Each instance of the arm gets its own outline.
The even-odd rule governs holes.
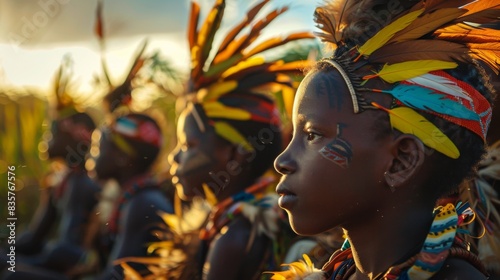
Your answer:
[[[31,221],[28,230],[21,234],[16,241],[16,252],[29,255],[38,253],[42,248],[45,240],[57,217],[57,210],[52,201],[52,188],[46,188],[40,195],[40,201],[34,216]]]
[[[219,279],[255,279],[256,276],[261,274],[260,268],[267,255],[270,240],[262,235],[256,236],[252,244],[251,248],[247,251],[247,245],[249,241],[252,229],[249,221],[243,217],[239,217],[234,222],[229,225],[229,228],[225,234],[221,235],[218,239],[214,240],[210,249],[208,255],[204,268],[204,279],[212,280]]]
[[[61,271],[66,271],[71,268],[73,268],[83,259],[86,252],[89,248],[85,248],[83,243],[87,235],[87,231],[91,217],[96,215],[93,212],[97,202],[99,187],[83,173],[76,173],[67,183],[67,187],[64,196],[62,197],[63,209],[59,226],[58,238],[43,257],[42,265]]]

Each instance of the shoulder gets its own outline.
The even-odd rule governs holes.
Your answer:
[[[457,258],[448,258],[445,262],[439,272],[432,277],[432,279],[443,279],[458,280],[462,279],[466,280],[471,279],[479,280],[488,278],[480,271],[467,261],[463,259]]]
[[[101,189],[100,185],[90,178],[86,172],[73,172],[70,179],[72,187],[77,191],[80,193],[96,193],[100,191]]]
[[[252,225],[249,220],[242,216],[237,216],[233,222],[228,225],[227,229],[216,241],[214,245],[214,250],[224,254],[228,251],[232,251],[233,253],[241,255],[250,254],[255,250],[260,251],[258,247],[263,247],[267,246],[267,238],[252,227]],[[251,247],[248,247],[251,241]]]
[[[133,196],[129,201],[125,203],[121,217],[121,219],[125,221],[126,224],[133,226],[140,224],[148,224],[151,222],[156,222],[161,220],[159,212],[173,213],[173,205],[164,195],[161,191],[153,189],[147,189],[139,192],[133,195]]]
[[[158,189],[153,188],[151,189],[146,189],[139,192],[133,195],[133,197],[129,200],[128,207],[136,211],[155,212],[159,210],[166,212],[173,213],[173,207],[172,203],[166,196],[163,192]]]

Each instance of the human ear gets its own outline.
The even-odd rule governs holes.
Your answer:
[[[396,139],[392,148],[393,158],[388,169],[384,174],[385,181],[393,191],[406,183],[415,175],[422,166],[425,158],[425,148],[422,142],[416,137],[412,135],[404,134]]]

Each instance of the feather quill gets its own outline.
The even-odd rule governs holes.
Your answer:
[[[228,45],[232,42],[241,31],[253,21],[255,17],[260,11],[270,0],[263,0],[248,11],[246,17],[237,25],[232,29],[228,33],[223,41],[219,47],[217,53],[219,53],[224,50],[225,50]]]
[[[472,120],[480,120],[479,116],[474,112],[470,110],[463,105],[454,100],[447,98],[447,95],[436,92],[432,89],[421,87],[417,85],[412,85],[400,84],[389,90],[375,90],[373,91],[389,94],[400,101],[407,106],[413,108],[428,111],[430,111],[463,119]]]
[[[237,39],[232,41],[225,49],[225,50],[217,54],[214,58],[213,63],[218,63],[240,52],[241,52],[256,40],[262,30],[279,16],[288,10],[288,7],[282,7],[284,8],[274,10],[258,21],[254,24],[248,34],[241,36]]]
[[[435,10],[434,12],[425,14],[417,18],[412,22],[407,27],[400,31],[395,34],[388,42],[388,44],[392,42],[401,42],[403,41],[417,39],[433,31],[437,28],[455,19],[467,11],[463,9],[453,8],[446,8],[444,9]]]
[[[480,1],[475,1],[463,7],[464,9],[469,10],[455,21],[457,22],[467,22],[482,23],[486,23],[499,20],[498,17],[500,17],[500,3],[496,0],[478,0]]]
[[[453,81],[444,77],[432,74],[428,73],[430,74],[426,74],[410,79],[406,80],[406,82],[417,85],[432,89],[437,91],[445,93],[449,95],[468,100],[468,101],[472,102],[472,100],[469,96],[465,94],[465,91],[461,88]]]
[[[285,44],[291,41],[303,39],[314,39],[315,37],[312,33],[308,32],[301,32],[299,33],[295,33],[288,36],[284,38],[278,37],[266,40],[250,50],[245,52],[244,53],[243,59],[245,59],[257,54],[261,53],[265,51]]]
[[[456,42],[479,43],[496,42],[500,42],[500,31],[484,28],[476,27],[461,23],[438,30],[434,33],[438,39]]]
[[[479,59],[483,61],[498,75],[500,68],[500,42],[493,43],[471,43],[466,45],[472,50],[470,55],[474,58]]]
[[[362,45],[358,50],[360,56],[364,55],[368,56],[388,42],[394,35],[398,31],[402,30],[412,23],[418,16],[422,14],[423,10],[419,10],[410,13],[401,17],[393,22],[382,29],[371,38]]]
[[[372,53],[372,55],[368,57],[369,62],[374,63],[385,63],[392,64],[414,60],[436,60],[452,62],[459,61],[468,61],[469,59],[467,55],[468,49],[465,45],[441,40],[413,40],[405,42],[395,43],[384,46]]]
[[[192,50],[197,40],[197,29],[199,18],[200,11],[200,7],[198,3],[194,1],[191,1],[191,5],[189,21],[188,30],[188,35],[189,49]]]
[[[455,159],[459,158],[460,152],[454,143],[437,127],[411,108],[401,107],[392,109],[388,109],[374,102],[370,103],[377,108],[389,113],[391,125],[394,128],[404,133],[410,134],[414,135],[421,140],[424,144],[449,157]]]
[[[393,83],[405,80],[419,76],[435,70],[452,69],[457,67],[459,65],[457,63],[444,61],[434,60],[419,60],[415,61],[410,61],[404,62],[388,65],[389,64],[384,65],[382,69],[378,72],[372,75],[367,75],[362,78],[366,80],[378,77],[389,83]]]
[[[209,54],[212,47],[213,40],[216,33],[220,26],[224,12],[225,4],[225,0],[217,0],[214,4],[212,9],[205,20],[197,35],[197,42],[196,46],[200,49],[193,48],[191,55],[195,57],[191,59],[196,61],[194,70],[192,70],[195,76],[198,76],[204,66]]]
[[[336,45],[342,38],[343,29],[348,23],[349,16],[356,14],[356,13],[363,1],[341,0],[343,1],[332,1],[328,2],[323,6],[316,8],[314,16],[317,27],[321,29],[322,32],[317,32],[316,35],[326,42],[328,42]]]

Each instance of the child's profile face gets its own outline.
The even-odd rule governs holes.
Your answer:
[[[351,99],[344,81],[336,71],[326,73],[315,70],[307,75],[299,87],[294,103],[293,114],[293,137],[287,148],[275,161],[275,167],[283,176],[276,190],[281,195],[279,203],[289,214],[291,225],[297,233],[305,235],[317,234],[337,226],[341,226],[377,214],[378,200],[382,194],[386,194],[383,183],[383,174],[390,159],[390,136],[376,139],[374,130],[380,111],[370,110],[354,115]]]
[[[213,129],[205,123],[205,131],[202,132],[196,121],[193,111],[194,107],[191,106],[180,115],[177,125],[177,147],[169,154],[169,163],[171,164],[170,173],[173,177],[172,180],[178,191],[178,193],[182,199],[189,200],[196,196],[204,197],[203,183],[212,186],[212,182],[219,171],[224,169],[227,149],[224,149],[225,144],[221,144]],[[211,191],[218,192],[217,188]]]

